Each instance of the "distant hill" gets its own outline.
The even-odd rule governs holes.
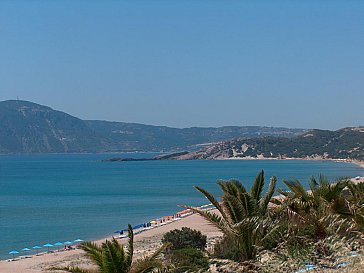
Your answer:
[[[198,151],[172,157],[170,155],[168,159],[178,159],[182,160],[189,159],[228,159],[251,158],[298,158],[337,159],[352,159],[364,161],[364,127],[354,127],[352,128],[345,128],[337,131],[317,130],[312,130],[298,136],[290,138],[280,137],[273,137],[269,136],[254,138],[244,138],[216,143]]]
[[[202,128],[196,127],[180,129],[161,126],[155,126],[132,123],[82,120],[66,113],[54,110],[49,107],[26,101],[10,100],[0,102],[0,153],[62,153],[95,152],[140,151],[168,151],[191,150],[209,143],[243,137],[271,136],[282,137],[292,137],[304,133],[304,129],[297,129],[251,126],[229,126],[217,128]]]

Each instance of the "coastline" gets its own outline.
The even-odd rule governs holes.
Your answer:
[[[174,229],[179,229],[183,227],[187,227],[201,231],[203,234],[207,235],[208,242],[207,249],[212,248],[212,245],[223,235],[220,231],[209,223],[198,214],[192,213],[176,221],[172,221],[165,224],[159,225],[152,229],[146,230],[141,233],[135,235],[134,241],[135,245],[134,258],[138,258],[148,254],[161,245],[161,238],[165,233]],[[74,266],[76,265],[85,268],[90,268],[90,262],[84,255],[82,250],[76,248],[68,251],[57,251],[50,253],[40,253],[40,255],[31,255],[26,258],[21,259],[19,258],[9,262],[6,260],[0,260],[0,273],[35,273],[54,272],[47,270],[51,267],[58,266]],[[93,240],[93,242],[100,244],[106,240],[110,240],[114,236],[107,236],[101,239]],[[364,182],[364,177],[352,178],[352,182]],[[127,238],[118,239],[120,243],[125,245],[127,242]],[[362,162],[357,164],[363,164]]]
[[[17,259],[13,261],[9,262],[6,260],[0,260],[0,273],[30,273],[51,272],[46,269],[53,266],[59,266],[76,265],[82,267],[89,268],[90,266],[88,261],[84,256],[82,250],[78,249],[66,251],[59,251],[51,253],[43,253],[39,256],[33,255],[29,256],[30,258]],[[177,221],[170,222],[166,224],[157,226],[157,227],[135,235],[135,253],[134,251],[135,258],[145,255],[152,251],[156,248],[161,245],[161,239],[164,233],[174,229],[179,229],[185,226],[190,228],[199,230],[208,237],[208,248],[218,238],[222,235],[219,231],[200,216],[196,214],[191,214]],[[93,242],[101,243],[107,239],[111,239],[112,235],[107,237]],[[128,238],[118,239],[118,241],[125,245]]]
[[[364,168],[364,161],[359,161],[353,160],[355,161],[349,162],[352,163],[362,168]]]
[[[350,163],[358,166],[362,168],[364,168],[364,161],[357,160],[351,159],[343,159],[323,158],[284,158],[264,157],[228,157],[230,158],[223,157],[225,158],[220,157],[222,158],[208,159],[204,159],[207,160],[251,160],[253,161],[258,160],[256,161],[265,160],[269,160],[286,161],[290,161],[294,160],[301,161],[328,161],[333,162]]]
[[[51,272],[43,270],[52,266],[71,265],[76,263],[86,267],[87,263],[80,250],[74,250],[70,251],[64,251],[36,256],[11,262],[4,261],[0,261],[0,272],[5,273],[10,272],[30,273]],[[200,230],[207,234],[210,243],[219,236],[219,232],[197,215],[193,214],[185,217],[178,221],[172,222],[162,226],[159,226],[154,229],[145,231],[135,236],[136,248],[135,256],[137,257],[145,254],[157,247],[163,234],[173,229],[185,226]],[[283,160],[287,161],[294,160],[330,161],[352,163],[364,169],[364,161],[353,161],[330,159],[306,159],[286,158],[288,159],[260,158],[251,159],[243,158],[236,158],[239,160]],[[112,235],[109,235],[92,241],[99,243],[103,242],[106,239],[110,239]],[[352,180],[356,182],[364,182],[364,176],[359,179],[353,178]],[[126,243],[126,239],[119,240],[124,244]],[[222,160],[229,160],[229,158],[225,159],[219,159]]]

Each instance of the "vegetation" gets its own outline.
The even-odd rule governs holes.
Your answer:
[[[218,272],[249,272],[253,273],[284,272],[295,272],[306,264],[323,268],[340,268],[348,258],[348,252],[359,250],[364,243],[364,183],[354,183],[347,179],[340,179],[332,183],[322,175],[317,179],[311,177],[308,192],[299,180],[283,181],[287,189],[276,190],[277,178],[272,177],[265,193],[265,177],[263,170],[258,173],[249,191],[239,180],[217,181],[222,193],[220,201],[201,187],[196,187],[214,206],[215,210],[202,210],[197,208],[186,206],[206,219],[223,233],[222,239],[216,243],[211,253],[205,251],[207,237],[200,232],[186,227],[166,233],[162,240],[163,246],[152,255],[133,262],[133,232],[129,225],[129,241],[126,250],[115,239],[105,242],[100,246],[86,241],[80,246],[99,270],[93,272],[111,273],[142,273],[153,272],[157,273],[210,272],[209,267],[213,265]],[[80,268],[60,268],[65,271],[81,273],[91,272]],[[281,193],[279,196],[273,196],[275,192]],[[163,257],[158,258],[163,251]]]
[[[169,264],[171,265],[168,272],[174,272],[174,273],[190,271],[190,272],[194,272],[208,268],[208,259],[204,251],[206,247],[207,240],[207,236],[203,235],[200,231],[194,230],[186,227],[182,227],[182,229],[176,229],[166,233],[162,239],[162,243],[169,244],[165,257]]]
[[[214,142],[241,137],[255,137],[261,135],[280,136],[291,137],[302,133],[306,130],[300,129],[277,128],[254,126],[234,126],[215,128],[187,128],[181,129],[162,126],[155,126],[132,123],[85,120],[80,119],[63,112],[57,111],[45,106],[25,101],[14,100],[0,102],[0,153],[66,153],[89,152],[130,151],[142,151],[183,150],[197,144]]]
[[[183,248],[174,250],[167,255],[166,258],[169,263],[173,265],[173,269],[172,267],[169,271],[170,272],[176,273],[181,272],[195,272],[201,270],[206,270],[209,266],[208,258],[206,256],[200,249],[192,248]]]
[[[184,155],[183,158],[194,159],[208,159],[238,157],[256,157],[263,156],[266,158],[315,158],[352,159],[364,161],[364,127],[357,127],[353,128],[346,128],[335,131],[319,130],[312,130],[300,135],[291,138],[283,137],[263,136],[265,137],[243,138],[220,142],[209,146],[199,151],[192,152],[188,155]]]
[[[191,228],[186,227],[182,227],[182,229],[176,229],[168,232],[163,236],[162,241],[164,243],[169,243],[170,245],[169,249],[173,250],[191,248],[202,250],[204,250],[206,246],[207,241],[207,237],[204,235],[199,231],[190,229]]]
[[[340,179],[332,183],[325,177],[321,175],[317,181],[313,176],[309,182],[308,192],[298,180],[283,181],[289,190],[278,190],[281,196],[273,197],[277,180],[272,176],[267,192],[263,195],[264,181],[264,174],[262,170],[257,176],[249,192],[247,191],[241,182],[236,180],[222,181],[217,182],[222,191],[221,200],[218,200],[204,189],[196,187],[215,207],[217,212],[211,211],[205,211],[195,208],[186,206],[202,216],[223,232],[224,236],[220,242],[215,245],[213,257],[217,258],[234,260],[247,265],[259,265],[259,272],[271,272],[274,263],[283,272],[290,272],[297,269],[308,261],[312,264],[330,268],[340,266],[338,257],[345,257],[349,251],[358,249],[363,242],[364,220],[364,183],[355,184],[348,179]],[[263,259],[267,259],[266,263],[261,263]]]
[[[218,184],[223,192],[221,202],[218,202],[216,198],[208,192],[200,187],[196,187],[197,190],[204,194],[207,199],[215,206],[219,214],[190,207],[187,207],[198,213],[209,221],[222,231],[226,240],[231,241],[238,251],[235,258],[237,260],[255,259],[258,247],[268,244],[270,240],[274,237],[279,230],[278,222],[273,219],[270,215],[268,208],[269,203],[275,191],[275,187],[277,181],[275,177],[271,179],[268,191],[265,195],[262,195],[265,182],[264,171],[261,171],[257,176],[252,186],[250,191],[247,191],[241,182],[236,180],[223,181],[219,181]]]
[[[307,229],[312,228],[313,235],[319,238],[326,238],[330,233],[330,229],[338,231],[339,226],[347,223],[344,219],[352,218],[352,213],[349,208],[347,200],[343,197],[343,190],[348,186],[349,180],[345,178],[334,183],[330,183],[327,178],[321,175],[318,182],[312,177],[310,180],[310,189],[308,192],[298,180],[290,181],[283,181],[290,190],[289,192],[285,191],[279,191],[286,197],[280,204],[286,208],[289,222],[294,224],[295,226],[304,227]]]
[[[163,268],[163,265],[161,261],[156,258],[166,249],[167,245],[164,245],[150,256],[137,260],[133,263],[134,241],[134,237],[132,227],[129,225],[128,235],[129,239],[126,251],[123,246],[114,238],[110,241],[107,240],[100,246],[92,242],[85,242],[81,243],[80,248],[85,251],[87,257],[97,266],[98,270],[90,270],[82,269],[78,267],[74,267],[52,268],[52,270],[61,270],[74,273],[143,273],[152,272],[154,269]]]

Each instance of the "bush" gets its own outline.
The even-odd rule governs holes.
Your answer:
[[[203,253],[201,250],[194,248],[184,248],[186,249],[181,249],[173,250],[167,257],[170,261],[175,267],[176,268],[172,271],[176,273],[179,272],[193,271],[194,272],[203,269],[208,269],[209,265],[208,259]]]
[[[234,239],[226,236],[224,236],[221,240],[214,245],[214,249],[213,256],[217,258],[226,259],[237,261],[242,259],[240,252],[241,252],[235,242]]]
[[[171,231],[163,235],[162,242],[165,243],[170,243],[171,245],[170,249],[173,250],[191,248],[202,250],[204,250],[206,246],[207,240],[207,236],[203,235],[200,231],[189,229],[191,228],[183,227],[181,230],[177,229]]]

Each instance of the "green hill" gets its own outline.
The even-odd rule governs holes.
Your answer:
[[[254,138],[243,138],[217,143],[200,150],[172,158],[173,159],[199,159],[258,158],[293,158],[352,159],[364,161],[364,127],[353,127],[351,128],[346,128],[335,131],[319,130],[315,129],[298,136],[290,138],[280,137],[273,137],[269,136]]]
[[[0,102],[0,153],[61,153],[94,152],[139,151],[167,151],[192,150],[202,144],[244,137],[269,136],[291,137],[304,133],[304,129],[297,129],[251,126],[231,126],[216,128],[201,128],[197,127],[180,129],[162,126],[155,126],[131,123],[100,121],[85,121],[62,112],[54,110],[48,107],[25,101],[10,100]]]

